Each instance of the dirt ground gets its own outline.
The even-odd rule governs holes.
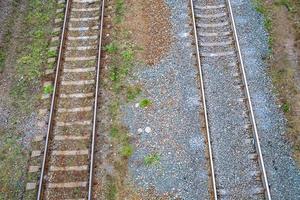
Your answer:
[[[160,60],[169,49],[172,39],[170,31],[171,25],[166,16],[170,15],[168,8],[162,0],[154,1],[153,0],[147,1],[138,0],[136,1],[128,1],[128,6],[131,10],[126,16],[124,26],[128,28],[132,33],[134,42],[143,50],[140,53],[140,59],[144,61],[147,64],[151,65],[155,64],[160,61]],[[136,25],[139,24],[139,26]]]
[[[299,62],[300,50],[300,28],[299,24],[300,8],[300,4],[296,1],[290,0],[288,1],[267,1],[265,4],[272,21],[272,27],[270,33],[270,37],[272,41],[271,45],[272,51],[269,61],[270,72],[276,89],[275,89],[279,96],[280,103],[288,121],[288,130],[287,137],[293,145],[294,155],[300,167],[300,66]]]

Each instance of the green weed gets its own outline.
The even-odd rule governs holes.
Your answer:
[[[284,103],[281,107],[284,113],[285,112],[286,113],[290,111],[290,109],[291,111],[290,104],[286,102],[287,103]]]
[[[117,188],[115,184],[113,183],[109,183],[107,187],[106,199],[109,200],[115,200],[117,196]]]
[[[143,99],[139,102],[139,106],[142,108],[145,108],[151,105],[152,103],[152,101],[148,99]]]
[[[105,45],[103,49],[107,52],[110,53],[116,53],[118,51],[118,47],[116,43],[112,42],[112,43]]]
[[[116,5],[115,12],[116,17],[115,20],[116,23],[121,23],[122,21],[123,16],[124,12],[124,0],[115,0]]]
[[[52,94],[54,89],[55,88],[51,85],[48,85],[44,86],[43,90],[44,94]]]
[[[150,154],[145,157],[144,158],[144,163],[146,166],[155,165],[153,164],[158,164],[160,161],[160,155],[157,153],[152,153],[154,154]]]
[[[293,4],[290,0],[277,0],[276,2],[275,0],[275,5],[285,6],[288,10],[289,12],[293,12],[295,10]]]
[[[133,154],[133,149],[132,145],[128,144],[127,144],[123,146],[120,151],[121,155],[128,158],[129,157]]]
[[[130,86],[132,87],[127,87],[126,98],[127,96],[127,101],[131,101],[135,99],[136,99],[137,96],[140,95],[141,91],[141,88],[138,86]]]
[[[49,50],[47,53],[47,56],[50,58],[58,56],[57,55],[57,51],[53,50]]]
[[[134,53],[132,49],[128,49],[121,52],[122,56],[122,57],[125,61],[129,62],[133,60],[134,58]]]
[[[45,31],[41,30],[37,30],[33,32],[32,35],[34,37],[37,39],[43,39],[41,38],[45,37],[46,34]]]

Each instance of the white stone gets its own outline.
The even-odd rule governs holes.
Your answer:
[[[148,134],[149,133],[152,131],[150,127],[146,127],[145,130]]]
[[[135,106],[137,109],[139,107],[139,103],[136,103]]]
[[[143,131],[140,127],[138,130],[139,133],[142,133]]]

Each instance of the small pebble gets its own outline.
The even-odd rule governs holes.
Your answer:
[[[139,133],[142,133],[143,131],[140,127],[138,130]]]
[[[148,134],[149,133],[151,132],[151,128],[150,127],[146,127],[145,130]]]

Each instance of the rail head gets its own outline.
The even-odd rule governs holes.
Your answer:
[[[234,17],[232,8],[230,0],[226,0],[230,14],[230,18],[233,31],[233,33],[235,40],[235,44],[238,51],[238,59],[240,63],[240,67],[242,72],[243,82],[244,82],[247,99],[250,112],[251,119],[251,123],[253,127],[253,130],[256,148],[258,152],[259,162],[260,167],[262,172],[262,180],[265,190],[266,199],[271,200],[271,196],[267,177],[266,171],[265,169],[263,157],[260,145],[259,135],[258,134],[256,122],[252,105],[250,92],[249,89],[246,75],[246,71],[245,69],[242,55],[237,32]]]
[[[100,7],[100,27],[98,49],[98,55],[96,71],[96,78],[95,97],[94,103],[93,120],[93,125],[91,143],[91,150],[90,155],[91,153],[90,162],[89,176],[88,195],[88,200],[92,200],[92,196],[93,176],[94,156],[95,142],[96,131],[97,126],[97,119],[98,99],[98,94],[100,82],[100,72],[101,58],[102,40],[103,26],[104,20],[105,0],[102,0],[102,4]]]
[[[208,148],[209,158],[210,169],[212,182],[213,198],[214,200],[218,200],[217,191],[215,177],[214,165],[213,160],[213,154],[211,145],[210,134],[210,130],[208,124],[209,124],[208,119],[207,109],[206,102],[204,85],[202,68],[201,65],[200,53],[199,46],[197,31],[196,20],[194,9],[194,5],[193,0],[190,0],[190,4],[191,8],[192,19],[194,34],[195,43],[196,49],[197,63],[199,72],[200,82],[201,93],[203,105],[204,114],[206,131]]]
[[[66,0],[66,5],[65,9],[63,26],[62,31],[59,52],[57,61],[55,77],[54,82],[54,87],[51,100],[51,104],[49,116],[47,131],[46,137],[42,163],[40,176],[38,190],[37,196],[37,200],[39,200],[42,198],[43,186],[43,182],[46,164],[48,149],[49,139],[52,128],[53,115],[56,98],[58,79],[60,71],[61,62],[62,60],[63,48],[65,41],[67,23],[70,7],[70,0]]]

